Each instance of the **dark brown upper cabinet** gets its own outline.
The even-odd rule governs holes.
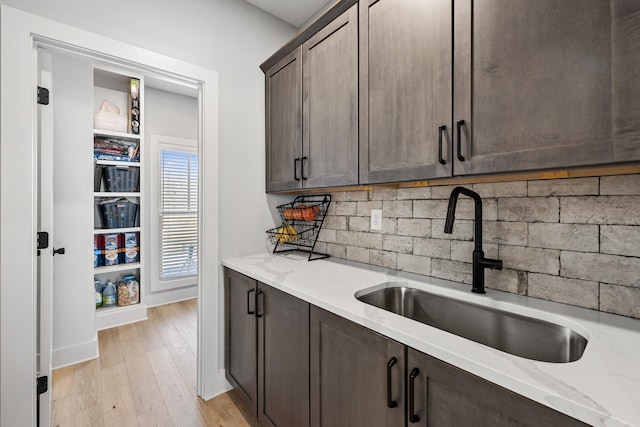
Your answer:
[[[362,0],[360,7],[360,184],[417,180],[450,176],[452,171],[451,145],[452,101],[452,1],[379,0]]]
[[[358,184],[358,37],[357,6],[354,5],[303,44],[303,158],[302,165],[303,187],[310,188]]]
[[[624,71],[628,64],[615,71],[611,58],[630,60],[628,53],[616,52],[616,42],[612,43],[612,28],[616,29],[623,18],[617,19],[610,5],[623,2],[604,0],[542,0],[538,1],[516,0],[456,0],[454,11],[454,112],[455,154],[454,175],[534,170],[611,163],[613,159],[613,131],[635,122],[636,132],[639,127],[637,94],[635,98],[636,118],[623,118],[615,114],[614,101],[619,95],[612,86],[612,75]],[[640,62],[635,54],[633,59],[637,78]]]
[[[358,146],[358,55],[357,6],[353,5],[266,72],[267,191],[280,191],[357,184]]]
[[[267,82],[267,191],[425,180],[454,176],[531,171],[610,164],[640,160],[640,2],[636,0],[360,0],[344,0],[337,3],[265,63]],[[298,45],[297,49],[283,60],[284,52]]]
[[[613,53],[612,57],[613,77],[613,117],[614,159],[617,163],[640,159],[640,54],[640,3],[636,0],[614,0],[612,6],[612,37]]]
[[[265,72],[266,114],[266,189],[269,192],[301,188],[301,180],[298,174],[298,170],[302,155],[302,48],[298,47]]]

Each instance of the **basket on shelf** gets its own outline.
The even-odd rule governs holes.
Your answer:
[[[115,199],[103,199],[96,202],[98,206],[103,230],[104,229],[125,228],[135,227],[137,223],[139,205],[122,198],[117,198]]]
[[[331,195],[313,195],[309,196],[299,196],[291,203],[284,204],[277,207],[282,221],[281,226],[266,231],[274,247],[273,253],[298,250],[310,252],[308,261],[317,259],[328,258],[327,254],[318,253],[314,249],[331,200]]]

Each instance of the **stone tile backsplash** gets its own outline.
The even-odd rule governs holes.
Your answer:
[[[486,270],[486,287],[529,296],[633,317],[640,318],[640,174],[596,177],[472,184],[464,186],[478,192],[483,198],[483,235],[485,256],[503,259],[503,271]],[[463,196],[459,197],[453,235],[443,233],[448,201],[453,186],[425,187],[353,191],[332,193],[332,201],[315,249],[336,257],[470,284],[474,209],[472,200]],[[383,209],[382,231],[370,231],[370,214],[372,209]]]

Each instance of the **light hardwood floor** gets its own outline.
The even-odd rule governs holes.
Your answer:
[[[100,358],[54,371],[52,381],[52,426],[75,426],[82,427],[105,426],[217,426],[259,426],[255,418],[240,405],[233,391],[205,402],[196,396],[196,299],[148,309],[146,321],[98,332]]]

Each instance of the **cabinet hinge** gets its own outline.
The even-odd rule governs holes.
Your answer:
[[[45,105],[49,105],[49,90],[43,87],[38,86],[37,89],[37,100],[38,104]]]
[[[37,377],[37,394],[40,395],[46,393],[48,389],[48,378],[47,376]]]

